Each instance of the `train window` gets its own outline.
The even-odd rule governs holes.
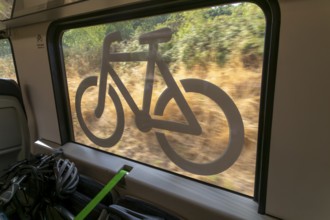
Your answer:
[[[11,46],[10,41],[7,39],[0,39],[0,78],[9,78],[14,80],[17,81],[15,68],[14,63]]]
[[[255,3],[236,3],[133,19],[100,24],[92,26],[68,29],[63,32],[61,42],[71,110],[72,124],[75,141],[108,152],[203,182],[251,196],[254,192],[254,186],[257,148],[265,32],[266,24],[264,13]]]

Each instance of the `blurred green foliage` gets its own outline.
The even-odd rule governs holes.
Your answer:
[[[218,6],[189,11],[175,13],[137,19],[70,30],[66,31],[63,35],[63,48],[66,56],[74,57],[78,55],[85,58],[90,62],[90,68],[98,67],[100,64],[102,45],[103,40],[106,34],[115,31],[120,31],[124,39],[123,43],[117,45],[117,50],[122,52],[143,50],[143,46],[137,42],[138,35],[164,27],[172,28],[173,34],[171,41],[160,45],[160,49],[163,56],[167,57],[172,66],[183,63],[188,69],[197,66],[207,68],[207,64],[210,62],[216,63],[221,66],[233,60],[240,60],[243,64],[245,68],[259,68],[261,64],[263,53],[265,29],[265,18],[263,12],[257,5],[250,3],[237,3],[234,4]]]
[[[5,39],[0,39],[0,57],[2,58],[8,56],[12,56],[11,46],[9,40]]]

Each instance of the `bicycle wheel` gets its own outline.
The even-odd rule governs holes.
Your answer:
[[[111,147],[115,145],[119,141],[122,136],[124,128],[124,113],[122,105],[118,96],[114,88],[109,85],[108,93],[114,104],[117,115],[116,125],[114,130],[110,137],[103,138],[99,137],[94,134],[88,127],[83,116],[82,109],[82,99],[83,95],[86,91],[88,89],[92,87],[97,86],[97,76],[93,76],[85,79],[81,82],[77,90],[75,102],[76,112],[79,123],[81,128],[89,139],[94,143],[100,146],[105,147]],[[93,112],[95,112],[94,110],[93,108]]]
[[[157,139],[161,147],[165,153],[176,165],[185,170],[195,174],[204,175],[213,175],[222,172],[227,169],[232,165],[233,165],[238,158],[242,150],[244,142],[244,128],[242,119],[238,109],[232,100],[223,90],[211,83],[200,79],[183,79],[181,82],[185,91],[188,93],[198,93],[208,98],[223,111],[229,128],[229,142],[224,152],[213,160],[206,163],[198,163],[188,160],[181,155],[177,153],[171,145],[168,137],[163,132],[156,132]],[[166,89],[161,95],[158,100],[155,109],[155,114],[158,115],[163,116],[165,110],[173,96],[170,90]]]

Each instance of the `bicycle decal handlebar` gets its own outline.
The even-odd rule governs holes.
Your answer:
[[[172,36],[172,32],[170,28],[163,28],[158,30],[149,32],[141,35],[139,38],[139,43],[142,44],[152,44],[154,45],[170,41]],[[136,62],[147,61],[150,57],[148,52],[134,52],[130,53],[110,53],[107,55],[105,54],[102,56],[107,57],[108,62],[109,61],[114,62]],[[120,32],[115,32],[108,34],[105,39],[103,44],[103,48],[110,48],[112,43],[117,42],[119,42],[123,40],[121,36]]]
[[[160,29],[143,34],[139,37],[139,40],[140,44],[156,44],[170,41],[172,36],[172,32],[170,28],[163,28],[161,29]]]

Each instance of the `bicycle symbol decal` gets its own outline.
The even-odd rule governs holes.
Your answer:
[[[205,96],[212,100],[223,112],[226,117],[229,128],[229,143],[224,153],[214,160],[208,163],[195,163],[186,159],[181,156],[174,150],[165,134],[157,130],[170,131],[199,136],[202,132],[202,128],[184,96],[179,88],[162,56],[158,51],[158,44],[170,41],[172,36],[172,31],[168,28],[164,28],[158,30],[143,34],[139,38],[140,44],[148,44],[148,52],[116,53],[112,53],[108,51],[113,42],[122,40],[120,32],[114,32],[107,35],[104,40],[103,45],[103,55],[100,76],[93,76],[85,78],[80,84],[77,90],[76,95],[75,104],[77,116],[80,126],[88,138],[97,145],[104,147],[113,147],[121,138],[124,131],[124,110],[120,99],[116,91],[111,85],[107,85],[108,76],[110,76],[135,116],[135,122],[138,129],[143,132],[147,132],[155,128],[155,133],[158,143],[169,159],[181,168],[189,172],[201,175],[212,175],[222,172],[230,167],[238,158],[244,145],[244,128],[242,119],[239,111],[232,99],[221,89],[217,86],[205,80],[189,78],[180,81],[186,93],[197,93]],[[107,92],[115,107],[117,117],[115,129],[109,137],[105,138],[98,137],[89,130],[83,117],[81,105],[83,94],[91,87],[98,87],[98,101],[94,113],[97,118],[101,117],[105,108],[105,101]],[[142,109],[139,108],[133,98],[116,72],[109,62],[129,62],[147,62],[146,74],[146,78],[144,86]],[[162,116],[166,107],[173,99],[186,120],[185,124],[177,122],[155,119],[150,115],[152,93],[153,89],[155,72],[156,65],[165,82],[167,87],[159,97],[156,103],[153,115]]]

